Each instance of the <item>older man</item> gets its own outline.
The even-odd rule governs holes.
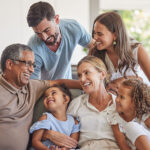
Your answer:
[[[71,82],[68,80],[47,81],[33,80],[29,80],[32,73],[33,73],[35,65],[34,60],[34,54],[31,48],[25,45],[21,44],[14,44],[5,48],[2,54],[1,59],[1,68],[3,73],[0,76],[0,150],[26,150],[26,148],[28,143],[29,135],[28,131],[32,120],[33,110],[35,104],[37,100],[41,97],[43,93],[51,84],[64,83],[68,86],[73,88],[78,87],[78,83],[75,81]]]

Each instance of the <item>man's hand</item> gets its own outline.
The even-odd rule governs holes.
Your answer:
[[[77,146],[78,142],[74,139],[66,135],[56,131],[50,130],[48,130],[44,132],[43,137],[42,139],[44,140],[48,139],[54,143],[54,144],[62,147],[71,148],[75,148]]]

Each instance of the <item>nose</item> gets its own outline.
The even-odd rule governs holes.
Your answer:
[[[84,82],[86,78],[85,75],[81,75],[80,79],[78,79],[82,82]]]
[[[48,36],[44,31],[42,34],[42,38],[45,42],[47,40]]]
[[[94,35],[94,39],[97,40],[98,40],[99,36],[95,33]]]
[[[32,65],[28,67],[28,69],[30,72],[31,73],[35,72],[34,71],[34,69],[33,65]]]
[[[117,104],[119,101],[119,97],[117,96],[115,101],[116,101]]]
[[[48,98],[52,98],[53,97],[52,93],[48,93],[50,94],[46,97]]]

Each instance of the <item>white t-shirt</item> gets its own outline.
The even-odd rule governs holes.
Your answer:
[[[146,135],[149,139],[150,141],[150,129],[146,126],[144,122],[150,115],[150,114],[145,114],[143,115],[141,120],[137,119],[139,118],[134,118],[132,121],[128,122],[127,122],[122,118],[121,118],[117,112],[113,113],[112,113],[107,116],[108,118],[108,122],[112,125],[118,124],[119,126],[120,131],[124,133],[128,139],[132,142],[133,145],[135,145],[135,142],[138,137],[142,135]],[[132,149],[136,149],[135,146],[132,146]]]

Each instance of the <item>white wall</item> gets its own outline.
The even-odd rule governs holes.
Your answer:
[[[32,29],[28,27],[26,19],[27,13],[30,6],[32,4],[41,0],[0,0],[0,56],[3,49],[10,44],[15,43],[22,43],[26,44],[29,38],[33,33]],[[144,9],[149,9],[150,7],[150,0],[99,0],[99,7],[97,7],[98,3],[98,0],[42,0],[45,1],[50,2],[54,7],[56,11],[56,13],[60,15],[60,18],[73,18],[79,21],[87,30],[87,31],[92,32],[89,28],[91,19],[90,18],[90,14],[97,15],[93,12],[97,12],[101,9],[137,9],[135,8]],[[76,64],[82,57],[86,55],[82,50],[81,46],[77,46],[75,51],[74,52],[72,60],[72,64]],[[95,5],[93,9],[90,9],[92,4],[96,3],[97,4],[95,9]],[[92,11],[94,9],[96,11]],[[91,10],[92,12],[88,12]]]
[[[12,4],[12,1],[10,5],[10,0],[1,0],[0,11],[0,52],[8,45],[15,42],[20,41],[18,42],[22,41],[22,35],[21,37],[22,31],[20,30],[22,30],[20,26],[21,24],[21,15],[22,13],[20,5],[21,6],[20,0],[15,0]]]
[[[32,29],[28,27],[26,19],[27,13],[30,6],[32,4],[41,0],[11,0],[13,1],[7,0],[0,0],[1,3],[0,8],[0,21],[1,19],[0,28],[0,55],[1,55],[2,50],[7,46],[13,43],[20,43],[27,44],[27,42],[29,38],[33,33]],[[73,18],[79,21],[87,30],[88,32],[89,28],[89,0],[43,0],[50,3],[54,6],[56,13],[60,15],[60,18]],[[83,53],[85,52],[82,52],[82,48],[78,45],[73,55],[72,63],[75,64],[80,60],[80,58],[87,54]],[[80,55],[79,51],[81,51]]]
[[[100,8],[103,9],[124,9],[128,10],[133,9],[138,9],[149,10],[150,8],[150,0],[100,0]]]

